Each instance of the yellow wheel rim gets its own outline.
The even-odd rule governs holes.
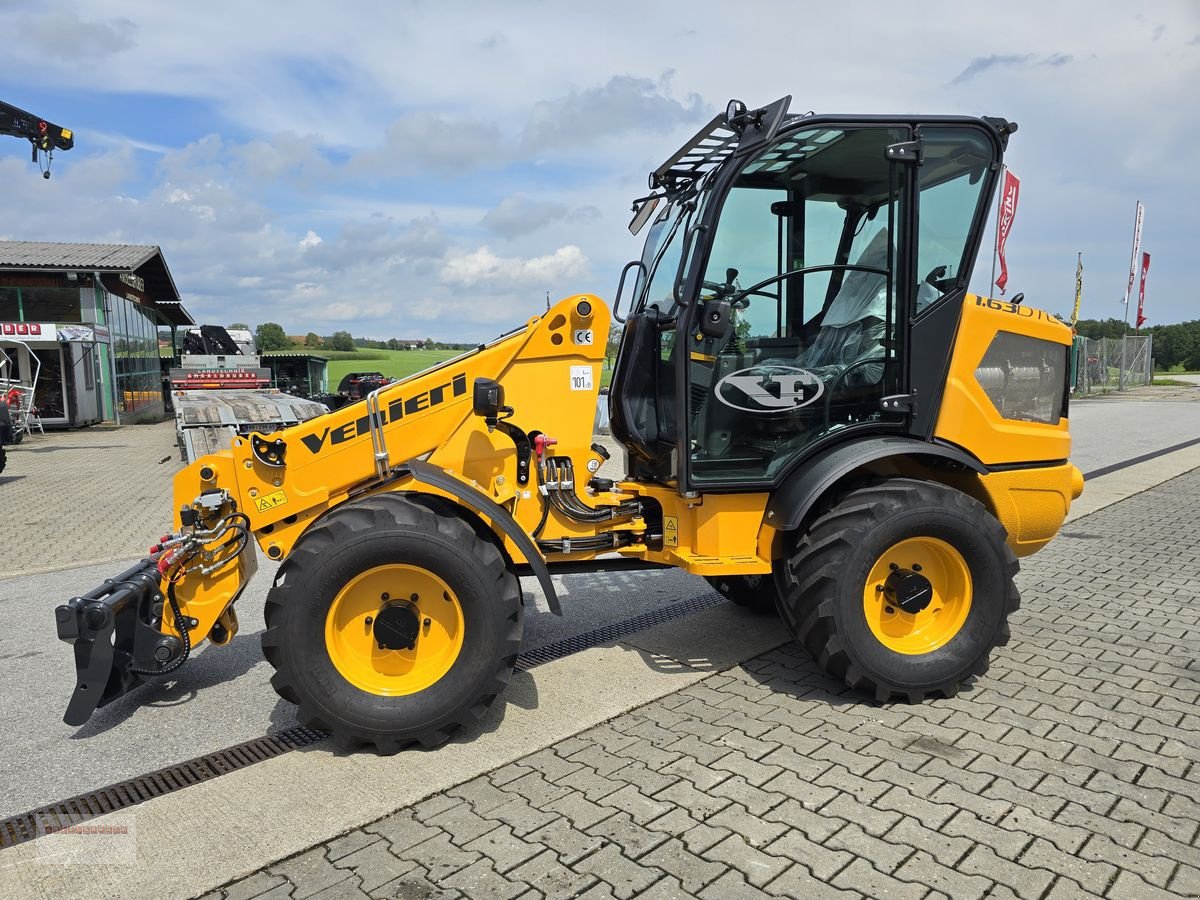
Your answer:
[[[398,696],[416,693],[434,684],[450,670],[463,648],[464,618],[457,596],[441,578],[420,567],[402,564],[390,564],[372,568],[358,575],[346,584],[333,600],[326,618],[325,629],[326,648],[333,665],[346,680],[363,691],[382,696]],[[413,649],[381,649],[372,626],[381,610],[390,604],[402,604],[416,615],[418,632]]]
[[[958,634],[970,611],[973,591],[970,570],[961,554],[949,544],[937,538],[919,537],[904,540],[892,546],[879,558],[870,571],[864,588],[863,603],[866,620],[872,632],[882,645],[895,652],[908,655],[926,654],[944,646]],[[889,577],[896,570],[909,570],[926,578],[932,589],[932,597],[924,608],[912,613],[903,611],[884,590]]]

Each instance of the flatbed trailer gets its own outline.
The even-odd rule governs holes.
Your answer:
[[[272,387],[272,370],[263,366],[249,333],[240,344],[223,327],[204,325],[186,335],[179,367],[169,369],[171,402],[174,409],[178,444],[182,460],[189,465],[202,456],[229,449],[234,439],[255,432],[266,434],[299,424],[329,411],[328,407],[318,402],[294,396]]]
[[[295,425],[325,413],[327,409],[322,404],[290,395],[273,388],[251,389],[232,388],[220,390],[187,390],[174,393],[176,432],[182,460],[189,464],[202,456],[228,449],[235,437],[253,432],[268,433]]]

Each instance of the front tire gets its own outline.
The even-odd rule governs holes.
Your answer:
[[[915,703],[932,693],[953,697],[963,682],[986,672],[992,649],[1009,641],[1008,615],[1019,608],[1019,594],[1013,580],[1019,568],[1002,526],[977,500],[943,485],[906,479],[895,479],[851,491],[818,517],[806,532],[796,534],[776,571],[781,615],[794,635],[826,673],[885,702],[897,695]]]
[[[281,697],[299,705],[298,719],[307,726],[331,731],[338,745],[348,748],[370,743],[381,753],[393,753],[413,743],[434,748],[460,728],[479,720],[505,689],[520,649],[524,613],[518,583],[499,549],[446,507],[428,508],[400,494],[384,494],[340,506],[302,536],[281,568],[267,599],[263,652],[276,671],[271,683]]]

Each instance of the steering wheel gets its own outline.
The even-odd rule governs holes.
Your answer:
[[[820,272],[847,272],[860,271],[880,275],[886,278],[889,274],[888,270],[882,268],[852,264],[839,265],[835,264],[804,267],[770,277],[746,289],[739,291],[735,291],[730,294],[730,307],[736,309],[744,309],[749,305],[751,295],[760,293],[763,288],[776,282],[783,282],[794,277]],[[703,282],[705,286],[711,282]],[[726,286],[715,286],[723,288]]]

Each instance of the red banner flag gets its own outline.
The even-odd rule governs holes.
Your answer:
[[[1145,289],[1146,281],[1150,264],[1150,253],[1144,252],[1142,256],[1140,275],[1139,294],[1137,315],[1135,327],[1140,329],[1147,319],[1143,314]]]
[[[1014,221],[1018,200],[1020,183],[1018,177],[1006,169],[999,205],[997,231],[997,249],[1000,265],[1000,274],[995,283],[1002,295],[1005,291],[1008,279],[1005,251],[1006,243]]]

